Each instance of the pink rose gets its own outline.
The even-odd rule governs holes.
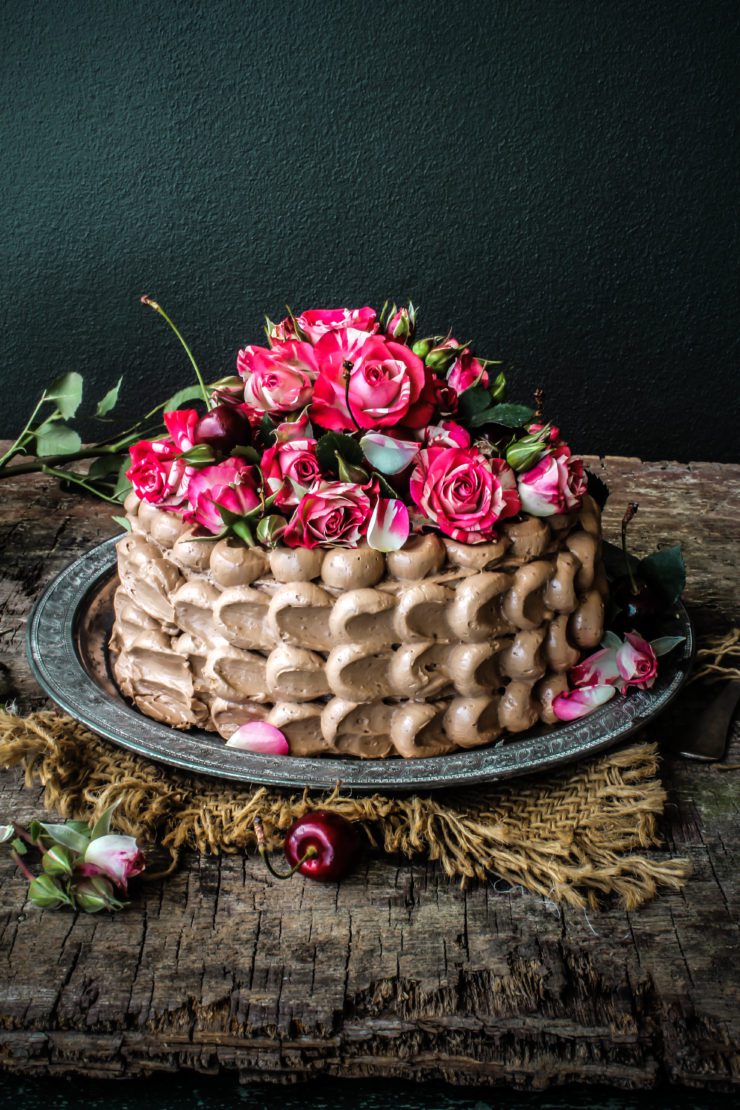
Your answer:
[[[616,693],[614,686],[608,685],[592,685],[561,693],[554,698],[552,704],[553,713],[560,721],[571,721],[587,715],[608,702]]]
[[[619,669],[617,663],[617,653],[613,647],[607,646],[592,654],[570,669],[569,674],[570,681],[574,686],[609,685],[615,685],[619,678]]]
[[[163,420],[171,438],[181,452],[189,451],[196,443],[195,433],[200,417],[198,412],[194,409],[187,409],[183,410],[175,410],[164,413]]]
[[[489,374],[481,362],[473,356],[469,349],[465,348],[455,359],[447,373],[447,384],[458,394],[479,384],[487,387],[489,383]],[[456,345],[456,340],[449,340],[450,345]]]
[[[126,892],[128,879],[141,873],[145,868],[145,859],[134,837],[114,834],[106,834],[90,841],[85,851],[82,862],[77,866],[76,871],[87,876],[104,875]]]
[[[372,506],[369,498],[360,486],[352,483],[320,481],[315,484],[309,492],[302,497],[283,537],[283,542],[289,546],[314,548],[320,545],[333,545],[356,546],[366,529]]]
[[[266,495],[277,494],[275,504],[280,507],[296,506],[301,498],[322,476],[316,456],[316,440],[305,438],[276,443],[263,454],[261,465]]]
[[[570,450],[566,445],[562,445],[543,457],[532,469],[519,476],[518,485],[522,509],[534,516],[544,517],[569,511],[579,507],[587,487],[582,460],[571,456]]]
[[[333,431],[353,430],[357,426],[368,430],[409,422],[412,407],[420,398],[427,383],[427,373],[421,360],[406,346],[375,336],[368,338],[360,347],[348,352],[346,342],[334,335],[326,335],[315,348],[320,362],[320,373],[315,385],[311,415],[321,426]],[[346,361],[352,362],[348,387],[345,381]]]
[[[149,441],[143,440],[129,447],[131,466],[126,472],[126,476],[132,484],[134,492],[139,499],[159,506],[164,509],[176,509],[182,505],[187,496],[189,481],[194,471],[180,456],[180,449],[171,439]]]
[[[473,544],[491,540],[496,534],[495,524],[501,519],[515,515],[520,507],[514,473],[504,460],[497,458],[488,459],[475,448],[448,448],[434,446],[421,451],[418,462],[410,478],[410,497],[428,520],[435,524],[445,534],[458,541]]]
[[[318,371],[318,366],[312,345],[296,340],[274,345],[272,349],[253,347],[240,351],[236,366],[245,377],[244,399],[247,409],[256,414],[290,412],[304,407],[310,401],[313,381]]]
[[[550,425],[549,431],[545,438],[545,442],[552,446],[557,445],[560,439],[560,430],[558,426]],[[544,424],[535,422],[530,424],[527,429],[528,433],[535,434],[541,431],[545,426]]]
[[[440,414],[448,416],[453,415],[457,412],[458,404],[458,393],[450,384],[445,382],[438,378],[433,378],[433,384],[436,407]]]
[[[399,499],[390,499],[378,498],[371,515],[367,531],[367,540],[370,547],[374,549],[385,553],[398,550],[403,546],[408,538],[410,530],[409,514],[406,505]]]
[[[629,686],[633,686],[639,689],[649,689],[654,684],[658,669],[658,664],[656,655],[652,645],[636,632],[630,632],[625,635],[624,642],[616,651],[616,665],[622,680],[621,690],[624,694]]]
[[[218,506],[242,517],[260,504],[255,468],[239,458],[229,458],[221,463],[198,470],[191,478],[187,496],[193,511],[186,513],[186,519],[193,520],[214,534],[221,532],[225,523],[218,510]]]
[[[435,446],[454,447],[469,447],[471,443],[471,437],[467,430],[453,421],[444,421],[440,424],[430,425],[421,431],[421,441],[425,447]]]
[[[377,319],[375,310],[367,306],[357,309],[340,308],[336,309],[309,309],[296,318],[300,328],[307,336],[310,342],[315,344],[327,333],[335,331],[349,331],[366,335],[374,333],[377,329]]]

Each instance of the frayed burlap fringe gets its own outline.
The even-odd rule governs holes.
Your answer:
[[[637,852],[658,847],[657,823],[667,797],[657,777],[657,746],[641,742],[544,779],[520,779],[513,785],[440,792],[431,795],[344,797],[338,789],[324,798],[257,787],[239,789],[220,782],[171,770],[105,743],[70,718],[54,711],[42,711],[23,717],[0,711],[0,766],[24,765],[27,784],[42,783],[46,807],[68,818],[85,818],[118,801],[114,822],[123,831],[149,841],[159,840],[171,853],[173,870],[183,847],[209,853],[236,852],[254,847],[253,819],[260,814],[273,844],[296,817],[319,804],[360,822],[372,846],[408,857],[423,854],[439,862],[450,877],[487,879],[495,875],[561,903],[596,909],[602,897],[617,896],[628,910],[652,898],[661,886],[679,890],[689,874],[688,860],[655,858]]]

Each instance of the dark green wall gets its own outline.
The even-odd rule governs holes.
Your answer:
[[[182,326],[209,372],[230,372],[237,346],[258,336],[262,313],[278,314],[285,300],[297,307],[414,298],[429,329],[476,337],[482,352],[514,361],[522,398],[540,383],[547,389],[548,414],[561,418],[573,443],[582,450],[660,457],[729,459],[736,453],[733,342],[737,334],[735,204],[737,169],[734,134],[739,6],[722,0],[437,0],[363,3],[350,0],[146,0],[6,0],[2,16],[2,163],[0,169],[3,405],[0,432],[9,435],[48,376],[75,367],[94,380],[98,395],[123,371],[129,412],[190,379],[186,365],[155,316],[136,302],[142,291],[157,296]]]

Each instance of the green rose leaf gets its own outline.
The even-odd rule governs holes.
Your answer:
[[[112,515],[111,519],[120,526],[126,531],[130,532],[132,529],[131,521],[125,516]]]
[[[659,593],[663,596],[667,605],[673,605],[680,597],[685,587],[686,581],[685,566],[680,545],[676,545],[661,549],[640,561],[638,568],[638,575]]]
[[[96,417],[103,417],[114,409],[118,401],[119,393],[123,378],[119,377],[118,381],[104,396],[97,404],[96,413]]]
[[[533,419],[534,411],[528,406],[506,403],[502,403],[475,413],[469,422],[474,427],[479,427],[486,424],[493,423],[512,429],[523,427]]]
[[[84,834],[66,824],[49,824],[42,822],[40,824],[44,834],[57,843],[77,853],[84,854],[89,843],[90,837],[89,831]]]
[[[54,380],[45,393],[46,399],[55,403],[63,418],[68,419],[74,416],[82,400],[83,384],[83,377],[78,372],[69,372]]]
[[[108,835],[110,831],[112,814],[120,803],[121,798],[105,809],[94,825],[90,834],[90,839],[94,840],[104,836]]]
[[[38,457],[45,458],[60,455],[69,455],[77,453],[82,447],[81,439],[77,432],[61,423],[54,423],[43,426],[35,435],[35,450]]]
[[[472,423],[476,415],[487,410],[491,407],[491,395],[488,389],[481,385],[477,385],[460,393],[458,401],[458,414],[464,423]]]
[[[587,482],[587,492],[597,503],[600,509],[604,508],[610,494],[609,488],[604,481],[592,472],[587,470],[586,472]]]
[[[169,412],[177,409],[187,402],[198,399],[202,400],[203,395],[199,385],[185,387],[178,391],[167,400],[162,407],[164,411]]]
[[[686,638],[683,636],[663,636],[655,639],[651,641],[651,646],[656,656],[662,656],[667,654],[672,651],[675,647],[684,642]]]
[[[322,471],[331,471],[336,473],[338,469],[337,456],[344,460],[344,462],[358,467],[362,465],[364,458],[359,442],[347,435],[334,432],[327,432],[318,439],[316,451],[317,458]]]
[[[118,473],[120,466],[120,456],[116,454],[110,454],[94,459],[89,468],[87,476],[89,480],[101,480]]]

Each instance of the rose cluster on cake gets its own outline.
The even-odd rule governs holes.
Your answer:
[[[528,405],[505,403],[506,379],[500,363],[480,357],[451,335],[415,339],[416,309],[392,307],[377,312],[372,308],[313,309],[266,324],[266,345],[247,345],[238,352],[235,378],[223,380],[210,396],[208,412],[182,408],[164,414],[168,437],[141,441],[130,448],[131,466],[126,473],[139,500],[176,512],[206,535],[235,535],[248,545],[303,547],[356,546],[362,542],[383,553],[400,549],[412,533],[434,531],[464,544],[488,543],[499,535],[500,523],[522,513],[544,518],[578,509],[587,490],[584,469],[554,426]]]

